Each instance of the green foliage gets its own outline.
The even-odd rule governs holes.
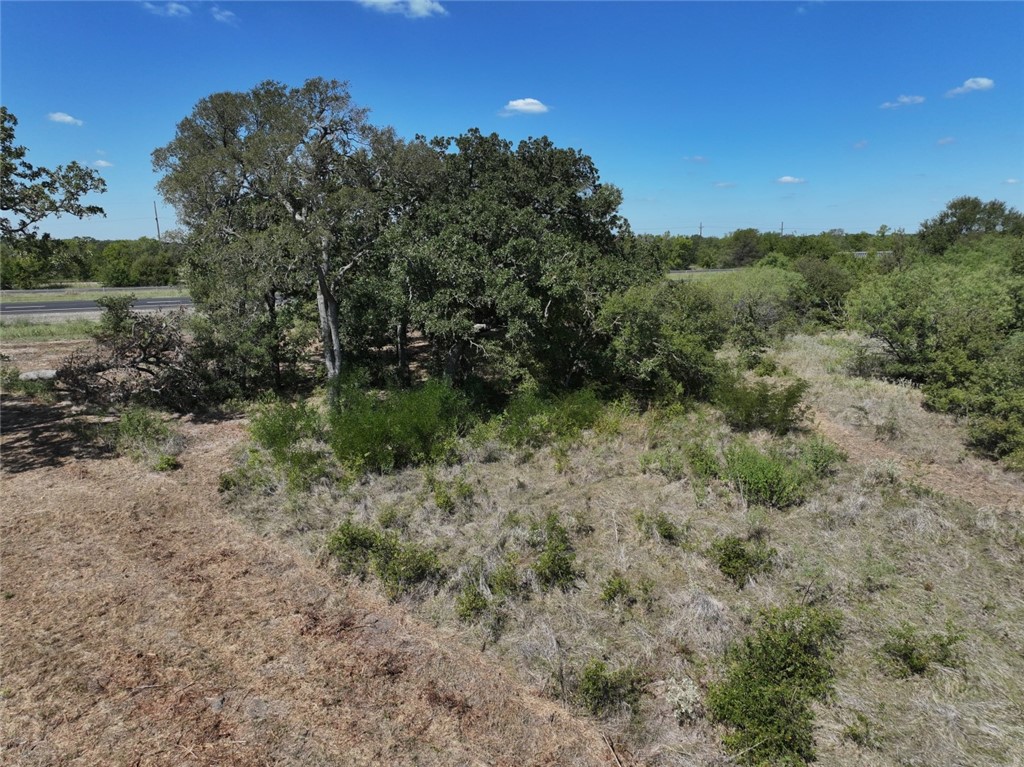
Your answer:
[[[250,419],[250,432],[258,444],[269,452],[275,465],[283,474],[289,489],[302,490],[327,474],[323,451],[314,444],[321,436],[320,414],[308,402],[291,403],[282,401],[263,406]]]
[[[714,541],[709,552],[723,574],[730,578],[738,588],[743,588],[752,577],[772,571],[777,553],[775,549],[769,547],[760,540],[745,541],[735,536],[728,536]]]
[[[583,430],[594,426],[601,416],[604,407],[593,389],[585,389],[553,397],[544,397],[532,391],[521,392],[512,398],[501,417],[499,435],[502,441],[514,447],[537,447],[556,442],[570,443],[576,440]]]
[[[121,413],[116,425],[115,445],[118,452],[146,464],[152,469],[158,471],[168,471],[178,468],[179,464],[177,458],[184,446],[184,439],[169,426],[156,412],[140,407],[134,406],[128,408]]]
[[[725,745],[740,763],[750,765],[800,765],[814,760],[812,701],[825,699],[832,690],[833,664],[839,641],[841,622],[838,613],[817,608],[797,606],[780,609],[774,608],[762,612],[753,634],[731,648],[726,655],[727,668],[723,678],[709,686],[705,704],[713,718],[729,726],[731,731],[724,739]]]
[[[713,446],[704,442],[693,441],[687,443],[684,448],[684,453],[691,471],[694,477],[704,482],[717,478],[721,475],[722,468],[715,450]]]
[[[712,293],[703,286],[688,282],[665,282],[650,285],[636,286],[623,293],[610,296],[602,307],[597,323],[611,339],[610,348],[613,370],[626,388],[643,396],[702,396],[710,389],[718,369],[714,354],[725,338],[725,317],[714,301]]]
[[[348,385],[338,396],[328,415],[327,441],[340,463],[356,475],[369,471],[387,473],[404,467],[447,460],[454,456],[457,438],[470,422],[470,409],[467,399],[444,382],[433,380],[416,389],[388,391],[383,397]]]
[[[783,508],[803,502],[805,477],[796,463],[774,448],[764,452],[748,442],[739,440],[725,451],[725,476],[733,481],[749,502],[777,508]]]
[[[625,666],[616,670],[610,670],[605,662],[595,658],[588,661],[581,671],[577,693],[578,702],[588,711],[595,716],[605,715],[622,708],[635,710],[639,704],[646,678],[641,672],[630,666]]]
[[[460,505],[465,504],[473,498],[473,488],[461,475],[456,477],[449,483],[438,480],[431,475],[427,480],[432,492],[434,501],[438,509],[448,514],[454,513]]]
[[[669,545],[683,545],[687,540],[689,529],[675,524],[663,511],[652,516],[638,511],[635,516],[638,529],[646,536],[653,537]]]
[[[804,257],[796,262],[795,269],[804,279],[804,289],[799,295],[801,313],[815,321],[834,326],[840,326],[845,318],[845,303],[847,295],[857,283],[853,271],[836,258],[826,259]]]
[[[683,454],[672,448],[665,447],[642,454],[639,462],[640,469],[646,473],[654,470],[673,482],[682,479],[685,475],[685,464]]]
[[[729,376],[722,379],[715,392],[715,404],[719,407],[730,426],[743,431],[765,429],[777,435],[781,435],[797,427],[804,419],[807,409],[801,402],[809,386],[808,382],[801,380],[776,386],[761,380],[748,383],[738,376]]]
[[[923,675],[935,664],[950,667],[962,666],[962,659],[957,647],[966,636],[948,624],[946,632],[927,635],[919,633],[918,629],[908,622],[904,622],[899,626],[890,630],[886,639],[881,648],[881,653],[889,668],[900,676]]]
[[[576,555],[569,536],[568,530],[562,525],[558,515],[552,511],[545,519],[542,526],[534,527],[534,537],[540,550],[532,568],[542,589],[546,590],[557,587],[563,590],[570,590],[584,574],[575,567]]]
[[[958,242],[976,238],[987,233],[997,233],[1007,236],[1024,237],[1024,215],[1000,201],[994,200],[984,203],[977,197],[963,196],[954,199],[936,216],[921,223],[918,232],[918,239],[931,254],[942,254]]]
[[[365,577],[371,569],[381,581],[389,598],[396,599],[407,593],[420,583],[440,580],[443,574],[437,553],[430,549],[414,543],[401,541],[395,532],[378,530],[346,519],[329,538],[327,544],[328,551],[336,558],[342,571]]]
[[[628,607],[636,603],[636,598],[634,594],[632,585],[628,579],[617,571],[606,580],[602,588],[600,600],[606,605],[611,605],[615,603]]]
[[[836,465],[847,460],[847,455],[839,448],[819,435],[815,435],[800,445],[800,457],[808,469],[810,475],[816,478],[824,478],[835,473]]]
[[[460,591],[456,599],[456,613],[460,619],[466,622],[471,622],[477,619],[489,606],[489,602],[486,596],[475,582],[469,582]]]

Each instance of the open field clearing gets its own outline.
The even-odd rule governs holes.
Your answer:
[[[26,344],[34,345],[39,342],[54,341],[85,340],[100,325],[97,319],[78,317],[67,319],[61,319],[46,317],[42,318],[12,320],[0,322],[0,351],[9,355],[15,354]]]

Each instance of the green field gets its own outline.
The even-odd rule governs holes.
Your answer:
[[[125,295],[129,293],[135,293],[138,297],[153,298],[173,298],[187,296],[189,292],[182,288],[155,288],[141,287],[125,289],[117,289],[94,287],[82,287],[65,289],[58,292],[20,291],[0,291],[0,303],[10,304],[21,303],[44,303],[73,300],[94,300],[106,296]]]

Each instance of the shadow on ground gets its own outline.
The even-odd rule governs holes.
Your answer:
[[[104,425],[88,421],[71,413],[66,407],[51,405],[27,398],[5,398],[0,404],[0,471],[7,473],[19,473],[36,469],[57,467],[75,459],[111,457],[115,455],[110,440],[105,438]]]

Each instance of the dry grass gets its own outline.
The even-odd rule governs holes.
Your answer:
[[[483,658],[359,588],[345,588],[290,547],[260,538],[221,512],[215,485],[244,432],[240,421],[181,424],[189,443],[180,472],[156,475],[125,459],[87,457],[60,448],[62,411],[30,403],[6,400],[3,411],[4,507],[0,544],[3,563],[0,678],[0,762],[23,765],[331,765],[338,764],[509,765],[614,764],[607,741],[559,705],[540,698]]]
[[[606,718],[601,726],[645,765],[724,764],[718,729],[701,716],[679,720],[676,704],[680,687],[703,689],[719,672],[723,652],[760,608],[796,603],[834,605],[845,615],[844,645],[833,701],[818,708],[816,733],[820,763],[843,765],[933,764],[1008,765],[1024,759],[1024,647],[1015,626],[1024,625],[1024,602],[1016,585],[1024,574],[1024,486],[1018,478],[964,452],[955,422],[920,409],[918,393],[910,387],[845,378],[839,369],[840,346],[798,337],[781,353],[781,363],[810,380],[816,427],[851,456],[838,475],[813,489],[806,502],[784,512],[749,506],[730,484],[714,479],[706,487],[689,473],[678,481],[641,469],[641,458],[654,449],[673,451],[696,439],[721,448],[734,438],[712,412],[621,418],[618,430],[588,433],[574,449],[517,454],[493,444],[470,450],[460,466],[433,470],[433,482],[468,482],[473,496],[448,512],[437,507],[424,469],[368,479],[345,492],[322,486],[309,495],[238,499],[237,507],[265,532],[299,542],[314,556],[322,552],[325,535],[344,518],[390,526],[404,537],[440,550],[450,578],[442,588],[427,586],[402,599],[402,606],[500,661],[531,686],[572,702],[579,671],[590,658],[602,658],[610,668],[633,666],[648,676],[639,716],[624,711]],[[891,674],[879,656],[889,632],[906,619],[928,634],[953,626],[964,633],[962,668],[937,667],[924,676],[905,679]],[[574,589],[542,591],[529,570],[537,555],[530,542],[539,523],[553,511],[569,531],[583,575]],[[708,557],[711,542],[726,535],[761,535],[778,551],[775,569],[738,589]],[[487,595],[487,575],[507,561],[517,561],[528,597],[498,600],[470,626],[460,622],[455,602],[463,585],[475,581]],[[686,533],[680,545],[670,545],[636,521],[661,516]],[[612,576],[629,583],[634,601],[601,599]],[[899,429],[876,428],[890,418]],[[773,439],[761,433],[753,441],[763,444]]]

